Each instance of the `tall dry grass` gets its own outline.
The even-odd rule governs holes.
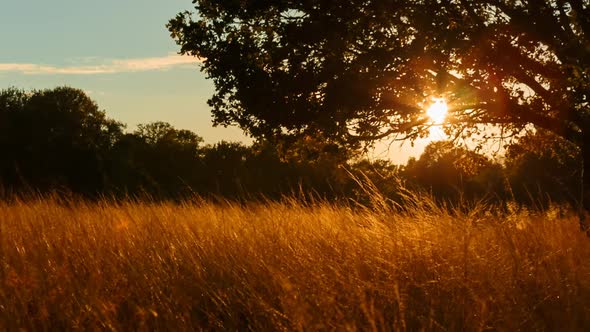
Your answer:
[[[575,216],[561,216],[555,209],[542,214],[517,212],[501,217],[480,205],[466,212],[438,209],[433,205],[414,200],[413,207],[399,212],[385,206],[370,208],[339,206],[323,203],[307,207],[291,201],[243,206],[202,202],[170,203],[124,203],[64,201],[51,198],[0,203],[0,329],[5,330],[202,330],[393,330],[398,331],[447,330],[590,330],[590,240],[580,232]]]

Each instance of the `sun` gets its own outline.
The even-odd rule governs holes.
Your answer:
[[[443,98],[434,99],[434,103],[427,109],[426,113],[430,118],[435,125],[440,125],[444,122],[448,112],[448,106],[446,102]]]

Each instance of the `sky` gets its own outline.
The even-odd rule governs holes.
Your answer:
[[[214,92],[213,83],[200,72],[197,59],[177,55],[179,49],[165,27],[166,23],[179,12],[192,9],[191,0],[103,0],[99,1],[81,0],[1,0],[0,21],[0,38],[2,45],[0,56],[0,89],[15,87],[29,90],[68,86],[83,89],[112,118],[127,124],[130,131],[138,124],[164,120],[181,129],[190,129],[205,139],[205,143],[214,143],[222,140],[251,142],[238,127],[212,127],[210,110],[205,102]],[[428,141],[418,141],[413,148],[409,143],[399,144],[380,143],[370,157],[391,159],[394,163],[405,163],[409,156],[418,156]]]

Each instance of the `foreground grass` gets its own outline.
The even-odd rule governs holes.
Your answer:
[[[166,204],[58,202],[48,199],[25,202],[0,203],[0,330],[56,330],[79,329],[122,330],[197,330],[202,329],[245,330],[464,330],[590,330],[590,240],[580,232],[575,218],[549,214],[535,215],[520,213],[501,218],[480,210],[468,214],[452,213],[417,207],[409,212],[397,213],[384,209],[353,209],[325,204],[307,208],[293,203],[271,203],[244,207],[204,203]]]

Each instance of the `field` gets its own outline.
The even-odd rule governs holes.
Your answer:
[[[541,214],[521,210],[500,216],[493,207],[475,206],[467,213],[434,207],[428,200],[414,199],[412,207],[399,211],[377,204],[372,208],[317,203],[304,206],[292,200],[244,205],[188,201],[184,203],[90,202],[44,198],[0,203],[0,329],[5,330],[221,330],[383,330],[407,331],[428,330],[490,330],[590,330],[590,240],[580,231],[575,216],[554,208]]]

